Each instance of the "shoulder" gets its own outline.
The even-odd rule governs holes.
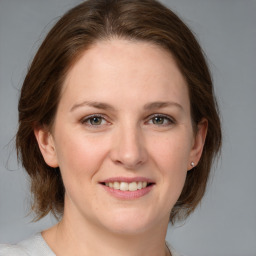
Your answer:
[[[170,251],[172,256],[185,256],[180,254],[172,247],[172,245],[171,247],[169,243],[166,243]]]
[[[174,256],[184,256],[178,253],[173,249],[169,250],[171,251],[171,255]]]
[[[172,256],[184,256],[180,254],[176,252],[176,251],[172,249],[171,252]]]
[[[12,245],[4,244],[0,244],[0,256],[27,256],[30,254],[27,254],[26,250],[20,246],[18,245]]]
[[[41,234],[38,234],[34,236],[15,245],[10,245],[4,244],[0,245],[0,256],[55,256],[55,255],[48,246],[42,237]]]

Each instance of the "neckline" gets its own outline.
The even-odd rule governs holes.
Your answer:
[[[51,255],[48,256],[56,256],[56,255],[52,250],[44,238],[43,239],[42,232],[39,233],[35,236],[39,238],[40,241],[41,239],[41,243],[46,251],[48,251],[46,252]],[[169,251],[171,256],[173,256],[177,255],[175,251],[173,249],[167,242],[167,240],[165,243],[167,248]]]
[[[56,256],[56,255],[52,250],[44,238],[43,239],[42,232],[41,232],[37,234],[38,237],[41,242],[42,245],[47,252],[47,253],[51,254],[48,256]]]

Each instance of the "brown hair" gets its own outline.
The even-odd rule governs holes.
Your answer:
[[[34,197],[32,208],[39,219],[51,212],[56,216],[61,216],[63,212],[65,190],[62,181],[59,169],[55,169],[48,166],[43,159],[33,132],[35,126],[42,125],[50,127],[53,122],[60,97],[61,87],[68,71],[82,53],[97,41],[109,39],[116,37],[131,40],[146,41],[158,45],[171,52],[187,82],[190,97],[192,118],[195,124],[199,123],[205,117],[208,121],[208,131],[202,156],[197,166],[188,173],[184,187],[179,199],[173,208],[170,217],[171,222],[187,217],[196,207],[204,195],[212,162],[221,147],[221,132],[217,106],[214,95],[210,73],[200,46],[190,30],[173,12],[155,0],[89,0],[68,11],[56,24],[49,33],[36,54],[24,81],[19,102],[19,127],[16,138],[16,144],[18,155],[21,159],[23,165],[31,179],[31,190]]]

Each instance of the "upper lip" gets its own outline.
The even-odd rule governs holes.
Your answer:
[[[100,182],[101,183],[118,182],[125,182],[129,183],[134,182],[140,182],[155,183],[152,179],[144,177],[110,177],[112,178],[108,178]]]

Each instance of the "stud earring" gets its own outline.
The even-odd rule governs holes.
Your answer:
[[[195,164],[192,160],[191,165],[193,168],[195,165]]]

